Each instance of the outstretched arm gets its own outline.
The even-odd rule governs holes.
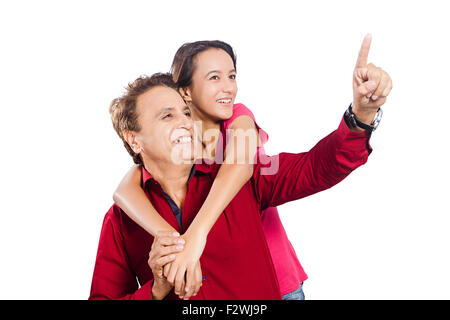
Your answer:
[[[179,254],[166,272],[168,281],[173,283],[175,287],[175,292],[185,299],[189,299],[196,286],[194,279],[191,275],[197,262],[202,254],[208,233],[226,207],[240,190],[243,186],[251,177],[253,173],[253,161],[256,154],[258,142],[258,134],[255,123],[251,117],[244,115],[236,118],[231,124],[228,131],[229,137],[225,151],[225,160],[218,172],[208,195],[200,210],[186,232],[182,237],[187,241],[184,250]],[[186,282],[184,282],[186,272]],[[247,139],[248,144],[244,143]]]
[[[139,165],[135,165],[129,170],[120,183],[113,196],[115,203],[134,221],[149,233],[154,236],[160,231],[176,231],[173,227],[166,222],[159,214],[148,199],[141,187],[141,168]]]
[[[368,142],[371,132],[358,128],[349,127],[342,118],[339,128],[320,141],[308,152],[297,154],[283,153],[277,156],[264,159],[261,163],[271,163],[270,170],[266,170],[264,166],[258,165],[255,170],[256,193],[263,209],[268,206],[277,206],[286,202],[299,199],[332,187],[349,175],[352,171],[366,162],[372,150]],[[353,76],[353,111],[359,120],[367,124],[371,123],[377,111],[385,102],[387,97],[392,89],[392,81],[389,75],[379,67],[367,63],[371,40],[371,36],[367,35],[364,39],[359,53]]]

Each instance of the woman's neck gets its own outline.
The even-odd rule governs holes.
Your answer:
[[[211,159],[215,157],[216,149],[219,139],[221,133],[220,128],[220,121],[212,120],[197,112],[197,108],[193,107],[193,115],[197,131],[202,144],[202,153],[201,158],[206,158]]]

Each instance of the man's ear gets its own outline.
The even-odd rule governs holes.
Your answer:
[[[192,102],[191,90],[187,87],[185,88],[179,88],[179,92],[185,102]]]
[[[131,148],[132,149],[134,153],[139,154],[142,150],[142,149],[136,138],[136,132],[134,131],[126,130],[123,132],[123,136],[125,140]]]

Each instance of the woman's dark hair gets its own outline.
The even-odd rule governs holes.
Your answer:
[[[215,40],[213,41],[199,41],[190,43],[186,43],[181,46],[175,54],[170,72],[172,74],[174,82],[181,88],[189,87],[192,83],[192,78],[195,68],[194,59],[197,54],[211,48],[222,49],[230,56],[233,62],[234,68],[236,71],[236,56],[231,46],[223,41]]]

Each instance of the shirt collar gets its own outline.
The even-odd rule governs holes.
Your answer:
[[[194,175],[195,175],[200,172],[204,174],[209,174],[211,173],[213,169],[213,165],[211,165],[205,162],[209,160],[199,159],[197,160],[196,160],[192,168],[190,174],[188,182]],[[142,164],[141,169],[142,167],[142,181],[144,186],[146,185],[148,181],[152,181],[156,182],[156,181],[152,176],[145,168]]]

